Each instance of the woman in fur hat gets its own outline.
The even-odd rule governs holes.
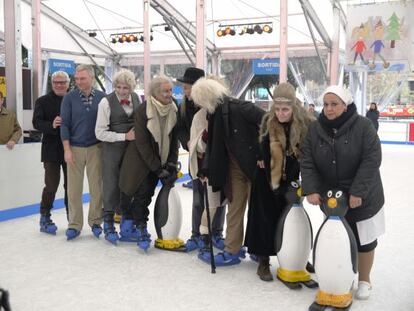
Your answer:
[[[257,170],[256,177],[253,182],[249,210],[245,244],[248,248],[249,253],[257,255],[259,263],[257,273],[263,281],[272,281],[273,277],[269,269],[269,256],[276,255],[274,247],[274,240],[277,222],[283,208],[286,204],[285,195],[287,185],[291,182],[299,179],[300,166],[298,160],[301,154],[300,147],[306,135],[308,125],[314,118],[306,110],[296,98],[294,87],[288,83],[281,83],[274,90],[273,99],[274,103],[271,109],[263,119],[260,131],[260,140],[263,156],[263,161],[258,161],[258,165],[261,169]]]

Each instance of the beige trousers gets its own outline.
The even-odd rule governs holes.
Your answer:
[[[229,171],[232,200],[228,205],[228,211],[226,217],[227,224],[225,240],[225,251],[226,251],[232,254],[237,254],[242,246],[244,237],[244,216],[250,193],[251,184],[249,179],[243,172],[235,160],[230,156],[229,163]]]
[[[83,186],[85,167],[88,181],[90,196],[90,203],[88,215],[88,223],[91,227],[95,224],[101,224],[103,215],[102,200],[102,147],[100,143],[89,147],[71,147],[75,164],[67,164],[68,182],[69,223],[68,228],[73,228],[80,231],[83,226],[83,205],[82,200],[83,190]]]

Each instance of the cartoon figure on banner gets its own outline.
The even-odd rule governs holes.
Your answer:
[[[360,23],[362,24],[358,27],[354,28],[353,32],[352,33],[352,37],[357,39],[356,43],[352,46],[351,51],[355,49],[354,59],[352,64],[350,65],[355,65],[356,60],[358,56],[359,56],[363,63],[366,65],[370,62],[369,61],[364,59],[363,55],[363,51],[367,49],[364,41],[368,36],[370,32],[370,30],[368,24],[366,24]]]
[[[388,68],[390,64],[390,63],[386,61],[384,57],[381,54],[382,47],[383,48],[385,48],[383,41],[384,33],[384,27],[382,22],[380,18],[375,26],[373,34],[375,41],[371,44],[370,48],[373,48],[374,55],[373,56],[372,63],[368,65],[370,69],[374,69],[375,67],[375,61],[377,56],[380,57],[383,62],[383,66],[384,68]]]

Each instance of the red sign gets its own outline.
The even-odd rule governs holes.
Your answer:
[[[410,142],[414,142],[414,123],[410,123],[409,132],[409,140]]]
[[[380,112],[380,116],[383,117],[414,117],[414,106],[410,105],[411,106],[398,107],[394,106],[390,106]]]

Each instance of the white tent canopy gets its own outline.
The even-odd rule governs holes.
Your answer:
[[[66,24],[73,24],[69,29],[89,55],[94,55],[97,59],[105,57],[111,57],[115,54],[139,56],[143,54],[143,45],[141,41],[129,43],[118,43],[114,44],[110,42],[110,35],[114,33],[126,33],[134,31],[143,31],[143,8],[142,1],[132,0],[73,0],[69,1],[53,0],[42,0],[41,28],[41,46],[44,51],[49,51],[52,57],[63,53],[83,54],[82,49],[68,33]],[[206,36],[216,47],[218,51],[225,49],[248,47],[279,46],[279,1],[257,0],[205,0],[206,16]],[[312,47],[313,42],[299,1],[288,1],[288,44],[294,46],[302,46]],[[216,33],[220,23],[227,24],[256,23],[257,22],[268,22],[273,23],[274,31],[270,34],[217,37]],[[166,32],[162,26],[153,26],[153,33],[154,39],[151,43],[151,52],[181,51],[180,46],[170,31]],[[30,0],[21,0],[22,43],[30,50],[32,45],[31,7]],[[332,29],[332,6],[329,0],[309,1],[317,13],[325,29]],[[196,1],[170,0],[170,4],[195,25],[196,14],[195,13]],[[151,8],[150,13],[150,25],[156,25],[165,23],[161,15]],[[3,4],[4,0],[0,0],[0,18],[4,19]],[[96,38],[87,37],[88,32],[96,32]],[[318,33],[314,30],[318,43],[323,43]],[[4,23],[0,22],[1,31]],[[53,13],[54,19],[49,17]]]

